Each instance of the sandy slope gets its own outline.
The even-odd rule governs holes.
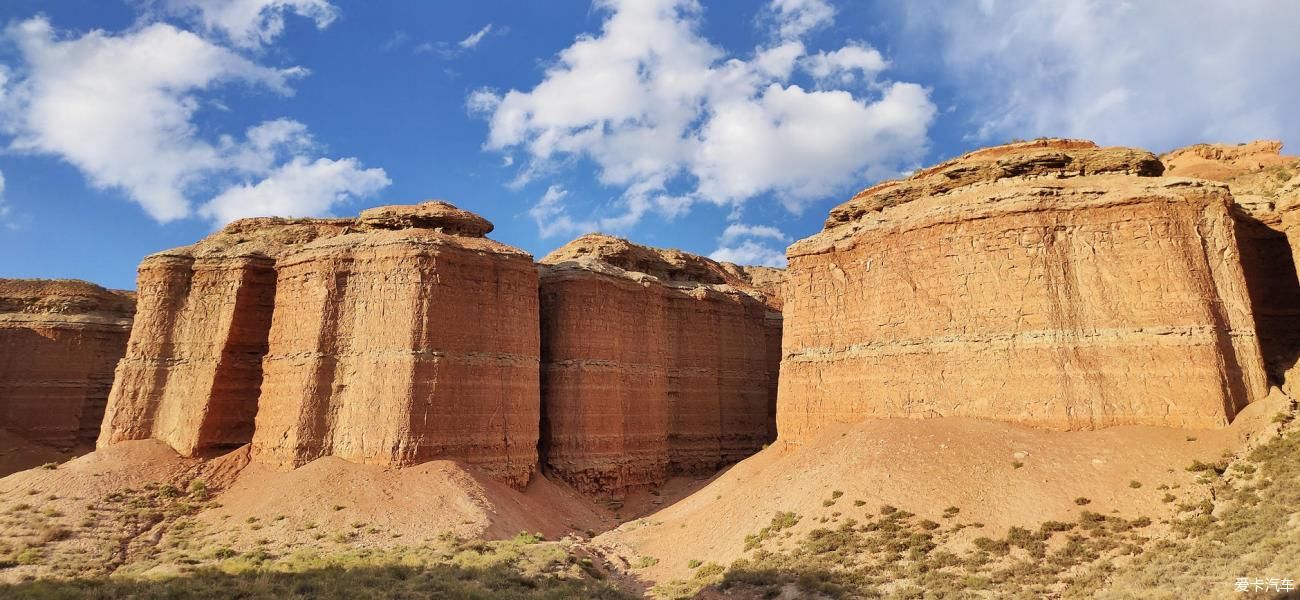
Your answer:
[[[1088,498],[1087,511],[1157,518],[1169,514],[1171,505],[1161,499],[1170,490],[1181,500],[1196,492],[1195,475],[1184,468],[1196,460],[1209,462],[1240,446],[1281,407],[1282,397],[1272,396],[1248,407],[1229,429],[1197,431],[1147,427],[1119,427],[1087,432],[1056,432],[962,418],[873,420],[832,430],[799,448],[780,442],[739,464],[691,496],[656,513],[600,536],[595,540],[632,565],[643,555],[659,559],[658,565],[639,571],[642,577],[656,582],[689,575],[689,559],[728,564],[743,554],[745,537],[767,525],[778,510],[814,518],[839,510],[846,515],[876,511],[886,503],[939,522],[946,507],[958,507],[960,521],[986,524],[969,530],[971,538],[981,535],[1001,536],[1011,525],[1036,526],[1046,520],[1073,521],[1083,508],[1075,499]],[[796,536],[818,525],[817,519],[805,517],[794,531]],[[831,507],[824,504],[836,490],[844,493]]]
[[[401,469],[356,464],[334,457],[325,457],[293,471],[281,472],[259,464],[248,465],[218,498],[221,506],[201,513],[197,520],[218,528],[229,522],[234,528],[254,517],[265,524],[257,534],[288,545],[312,543],[318,531],[356,531],[355,544],[382,545],[398,538],[410,544],[449,531],[466,538],[504,539],[523,531],[542,534],[552,539],[576,532],[607,529],[615,524],[611,516],[570,490],[536,474],[524,494],[471,468],[452,461],[436,461]],[[234,546],[248,545],[252,535],[231,541]],[[309,530],[303,527],[306,522],[317,525]]]

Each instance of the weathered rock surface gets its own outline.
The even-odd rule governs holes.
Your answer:
[[[95,442],[116,363],[125,351],[135,304],[132,293],[109,290],[80,280],[22,280],[0,279],[0,427],[31,442],[63,449]]]
[[[101,447],[121,441],[154,438],[165,442],[184,455],[236,447],[251,441],[275,293],[274,260],[289,248],[343,232],[354,221],[343,219],[294,219],[258,218],[237,221],[196,244],[150,255],[140,264],[138,279],[139,308],[125,356],[118,366],[99,442]]]
[[[349,232],[308,243],[282,254],[276,264],[275,300],[253,445],[254,461],[292,468],[328,454],[361,463],[402,466],[440,458],[457,459],[480,467],[519,488],[526,484],[537,464],[539,400],[538,274],[529,254],[483,237],[492,227],[486,220],[442,202],[365,210]]]
[[[1300,202],[1300,157],[1281,155],[1282,143],[1277,141],[1256,141],[1243,144],[1200,144],[1173,151],[1162,157],[1168,174],[1223,182],[1229,184],[1235,203],[1233,214],[1236,221],[1244,271],[1250,294],[1262,350],[1271,378],[1281,383],[1300,357],[1300,284],[1297,280],[1295,250],[1300,247],[1298,217],[1293,211]]]
[[[604,235],[587,235],[557,250],[541,260],[542,391],[543,401],[542,449],[549,468],[584,492],[619,496],[628,488],[660,484],[671,474],[705,474],[750,455],[774,437],[775,380],[780,348],[779,271],[726,265],[681,251],[649,248]],[[767,294],[755,285],[754,278],[769,289]]]
[[[1057,429],[1084,429],[1124,424],[1212,427],[1224,425],[1247,403],[1264,395],[1266,383],[1226,185],[1160,176],[1162,164],[1150,153],[1071,140],[1039,140],[977,151],[901,180],[873,186],[832,211],[823,232],[794,244],[788,252],[778,426],[782,439],[799,442],[833,422],[853,422],[872,417],[964,416],[1017,422]]]

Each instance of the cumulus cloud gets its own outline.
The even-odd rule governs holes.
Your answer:
[[[745,265],[758,265],[780,267],[786,267],[784,246],[789,240],[788,236],[778,228],[764,225],[755,225],[733,222],[727,226],[719,237],[719,248],[709,255],[715,260],[730,262]]]
[[[949,73],[974,116],[971,139],[997,142],[1006,138],[1057,135],[1091,138],[1105,144],[1128,144],[1163,150],[1200,141],[1240,141],[1258,137],[1283,138],[1300,145],[1300,120],[1294,119],[1294,107],[1300,104],[1300,87],[1293,82],[1300,71],[1300,37],[1294,34],[1300,20],[1300,4],[1201,0],[1174,0],[1139,2],[1103,1],[1059,3],[996,2],[958,3],[936,0],[906,3],[910,39],[942,51]]]
[[[788,237],[776,227],[760,225],[749,225],[741,223],[731,223],[723,232],[719,240],[723,244],[731,243],[742,237],[753,237],[773,239],[779,241],[787,241]]]
[[[3,173],[0,171],[0,227],[11,228],[16,226],[12,220],[12,209],[7,202],[5,198],[5,179]]]
[[[336,160],[320,158],[313,161],[299,156],[275,168],[267,177],[256,183],[236,185],[227,189],[200,208],[200,214],[218,223],[225,223],[247,215],[306,216],[329,215],[332,207],[353,197],[363,197],[372,195],[390,184],[390,180],[381,168],[363,168],[355,158]]]
[[[476,32],[470,35],[458,43],[459,47],[463,49],[472,49],[479,45],[484,38],[486,36],[493,30],[493,23],[489,23]]]
[[[0,128],[11,136],[11,150],[57,156],[78,168],[96,188],[120,189],[157,221],[166,222],[192,215],[191,198],[207,189],[280,171],[285,160],[303,157],[317,146],[304,124],[288,119],[271,120],[248,129],[241,140],[228,134],[205,140],[194,121],[206,95],[237,83],[257,87],[282,95],[291,95],[290,81],[303,73],[299,68],[279,69],[264,67],[192,33],[159,22],[117,36],[96,30],[77,38],[57,33],[46,19],[39,17],[9,27],[4,34],[19,47],[24,64],[0,101]],[[223,210],[203,213],[208,216],[234,214],[228,202]]]
[[[621,188],[622,214],[602,218],[601,223],[628,228],[650,211],[672,218],[686,212],[694,201],[736,205],[761,194],[775,193],[791,211],[862,178],[892,173],[921,156],[935,110],[925,89],[912,83],[876,81],[866,95],[831,89],[808,90],[786,81],[799,65],[827,63],[827,73],[849,71],[873,77],[887,65],[863,60],[873,50],[856,42],[849,50],[805,63],[806,48],[800,40],[786,39],[770,47],[756,48],[750,61],[730,57],[697,33],[700,5],[690,0],[608,0],[598,5],[609,13],[598,35],[583,35],[560,53],[539,84],[527,91],[476,90],[466,101],[469,108],[490,121],[485,148],[527,157],[515,184],[523,184],[577,159],[593,162],[600,183]],[[835,13],[825,2],[777,0],[768,8],[776,17],[775,31],[783,37],[800,35],[827,22]]]
[[[171,13],[195,19],[206,31],[223,34],[232,44],[244,48],[254,48],[270,43],[283,32],[285,15],[289,13],[312,19],[320,30],[328,27],[338,16],[338,9],[327,0],[164,0],[164,6]]]
[[[568,195],[568,191],[559,185],[550,185],[540,200],[528,212],[538,225],[540,238],[549,238],[563,234],[581,234],[595,231],[600,227],[595,221],[577,221],[567,214],[567,210],[564,200]]]
[[[802,37],[811,31],[831,23],[835,14],[835,8],[826,0],[772,0],[769,6],[776,24],[776,31],[781,38],[788,39]]]
[[[852,43],[830,53],[823,51],[808,57],[806,67],[810,75],[820,81],[836,79],[845,84],[854,82],[860,74],[864,79],[874,79],[876,75],[888,68],[888,64],[879,51],[860,43]]]
[[[753,240],[746,240],[737,245],[721,247],[714,252],[710,254],[710,258],[719,261],[730,262],[742,265],[756,265],[778,267],[784,268],[787,263],[785,255],[783,251]]]

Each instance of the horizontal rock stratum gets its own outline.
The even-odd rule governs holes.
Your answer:
[[[455,458],[477,466],[518,487],[525,485],[536,467],[540,401],[537,274],[530,254],[483,237],[492,227],[484,218],[435,201],[412,207],[383,207],[362,212],[355,231],[305,244],[280,257],[268,351],[254,441],[254,460],[292,468],[328,454],[357,462],[401,466],[442,458]]]
[[[135,306],[133,293],[109,290],[80,280],[26,280],[0,279],[0,427],[35,443],[60,448],[70,448],[95,442],[117,361],[124,354]]]
[[[1247,402],[1264,395],[1266,381],[1234,228],[1228,187],[1207,181],[1161,176],[1163,164],[1148,151],[1102,147],[1080,140],[1040,140],[984,149],[864,191],[832,211],[822,232],[793,245],[788,252],[778,422],[781,439],[797,442],[833,422],[852,422],[871,417],[965,416],[1017,422],[1056,429],[1082,429],[1124,424],[1211,427],[1225,425]]]
[[[775,382],[780,356],[779,270],[723,264],[684,252],[645,247],[617,238],[595,234],[576,239],[541,260],[542,385],[543,408],[542,445],[547,467],[584,492],[619,496],[628,488],[659,485],[670,475],[712,473],[757,451],[774,437]]]

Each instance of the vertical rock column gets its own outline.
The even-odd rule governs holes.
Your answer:
[[[251,440],[275,295],[275,259],[287,249],[343,231],[353,220],[257,218],[236,221],[194,245],[173,249],[147,257],[140,266],[138,278],[139,317],[134,323],[126,354],[118,366],[98,444],[102,447],[121,441],[153,438],[162,440],[184,455],[234,448]]]
[[[525,486],[535,468],[540,414],[539,371],[538,275],[529,254],[482,237],[492,229],[488,221],[444,203],[433,202],[411,207],[385,207],[363,212],[353,233],[309,243],[279,259],[275,308],[254,440],[254,459],[289,469],[328,454],[361,463],[402,466],[438,459],[454,459],[474,464],[516,487]]]
[[[192,455],[206,449],[227,449],[250,442],[261,377],[261,359],[266,350],[275,282],[272,259],[263,255],[195,258],[184,254],[162,254],[148,258],[139,269],[140,316],[133,329],[126,356],[121,360],[108,404],[105,422],[99,441],[100,447],[124,440],[155,438],[167,443],[183,455]]]
[[[543,450],[548,467],[586,493],[621,496],[630,488],[659,485],[670,475],[706,475],[752,454],[773,438],[775,379],[779,361],[780,329],[779,301],[752,287],[744,269],[676,251],[650,248],[595,233],[578,239],[542,259],[543,382]]]
[[[669,331],[666,294],[663,287],[581,269],[559,269],[543,266],[541,279],[543,432],[542,451],[552,469],[581,491],[592,494],[612,494],[629,487],[659,484],[665,479],[668,459],[668,408],[663,400],[668,394]]]

